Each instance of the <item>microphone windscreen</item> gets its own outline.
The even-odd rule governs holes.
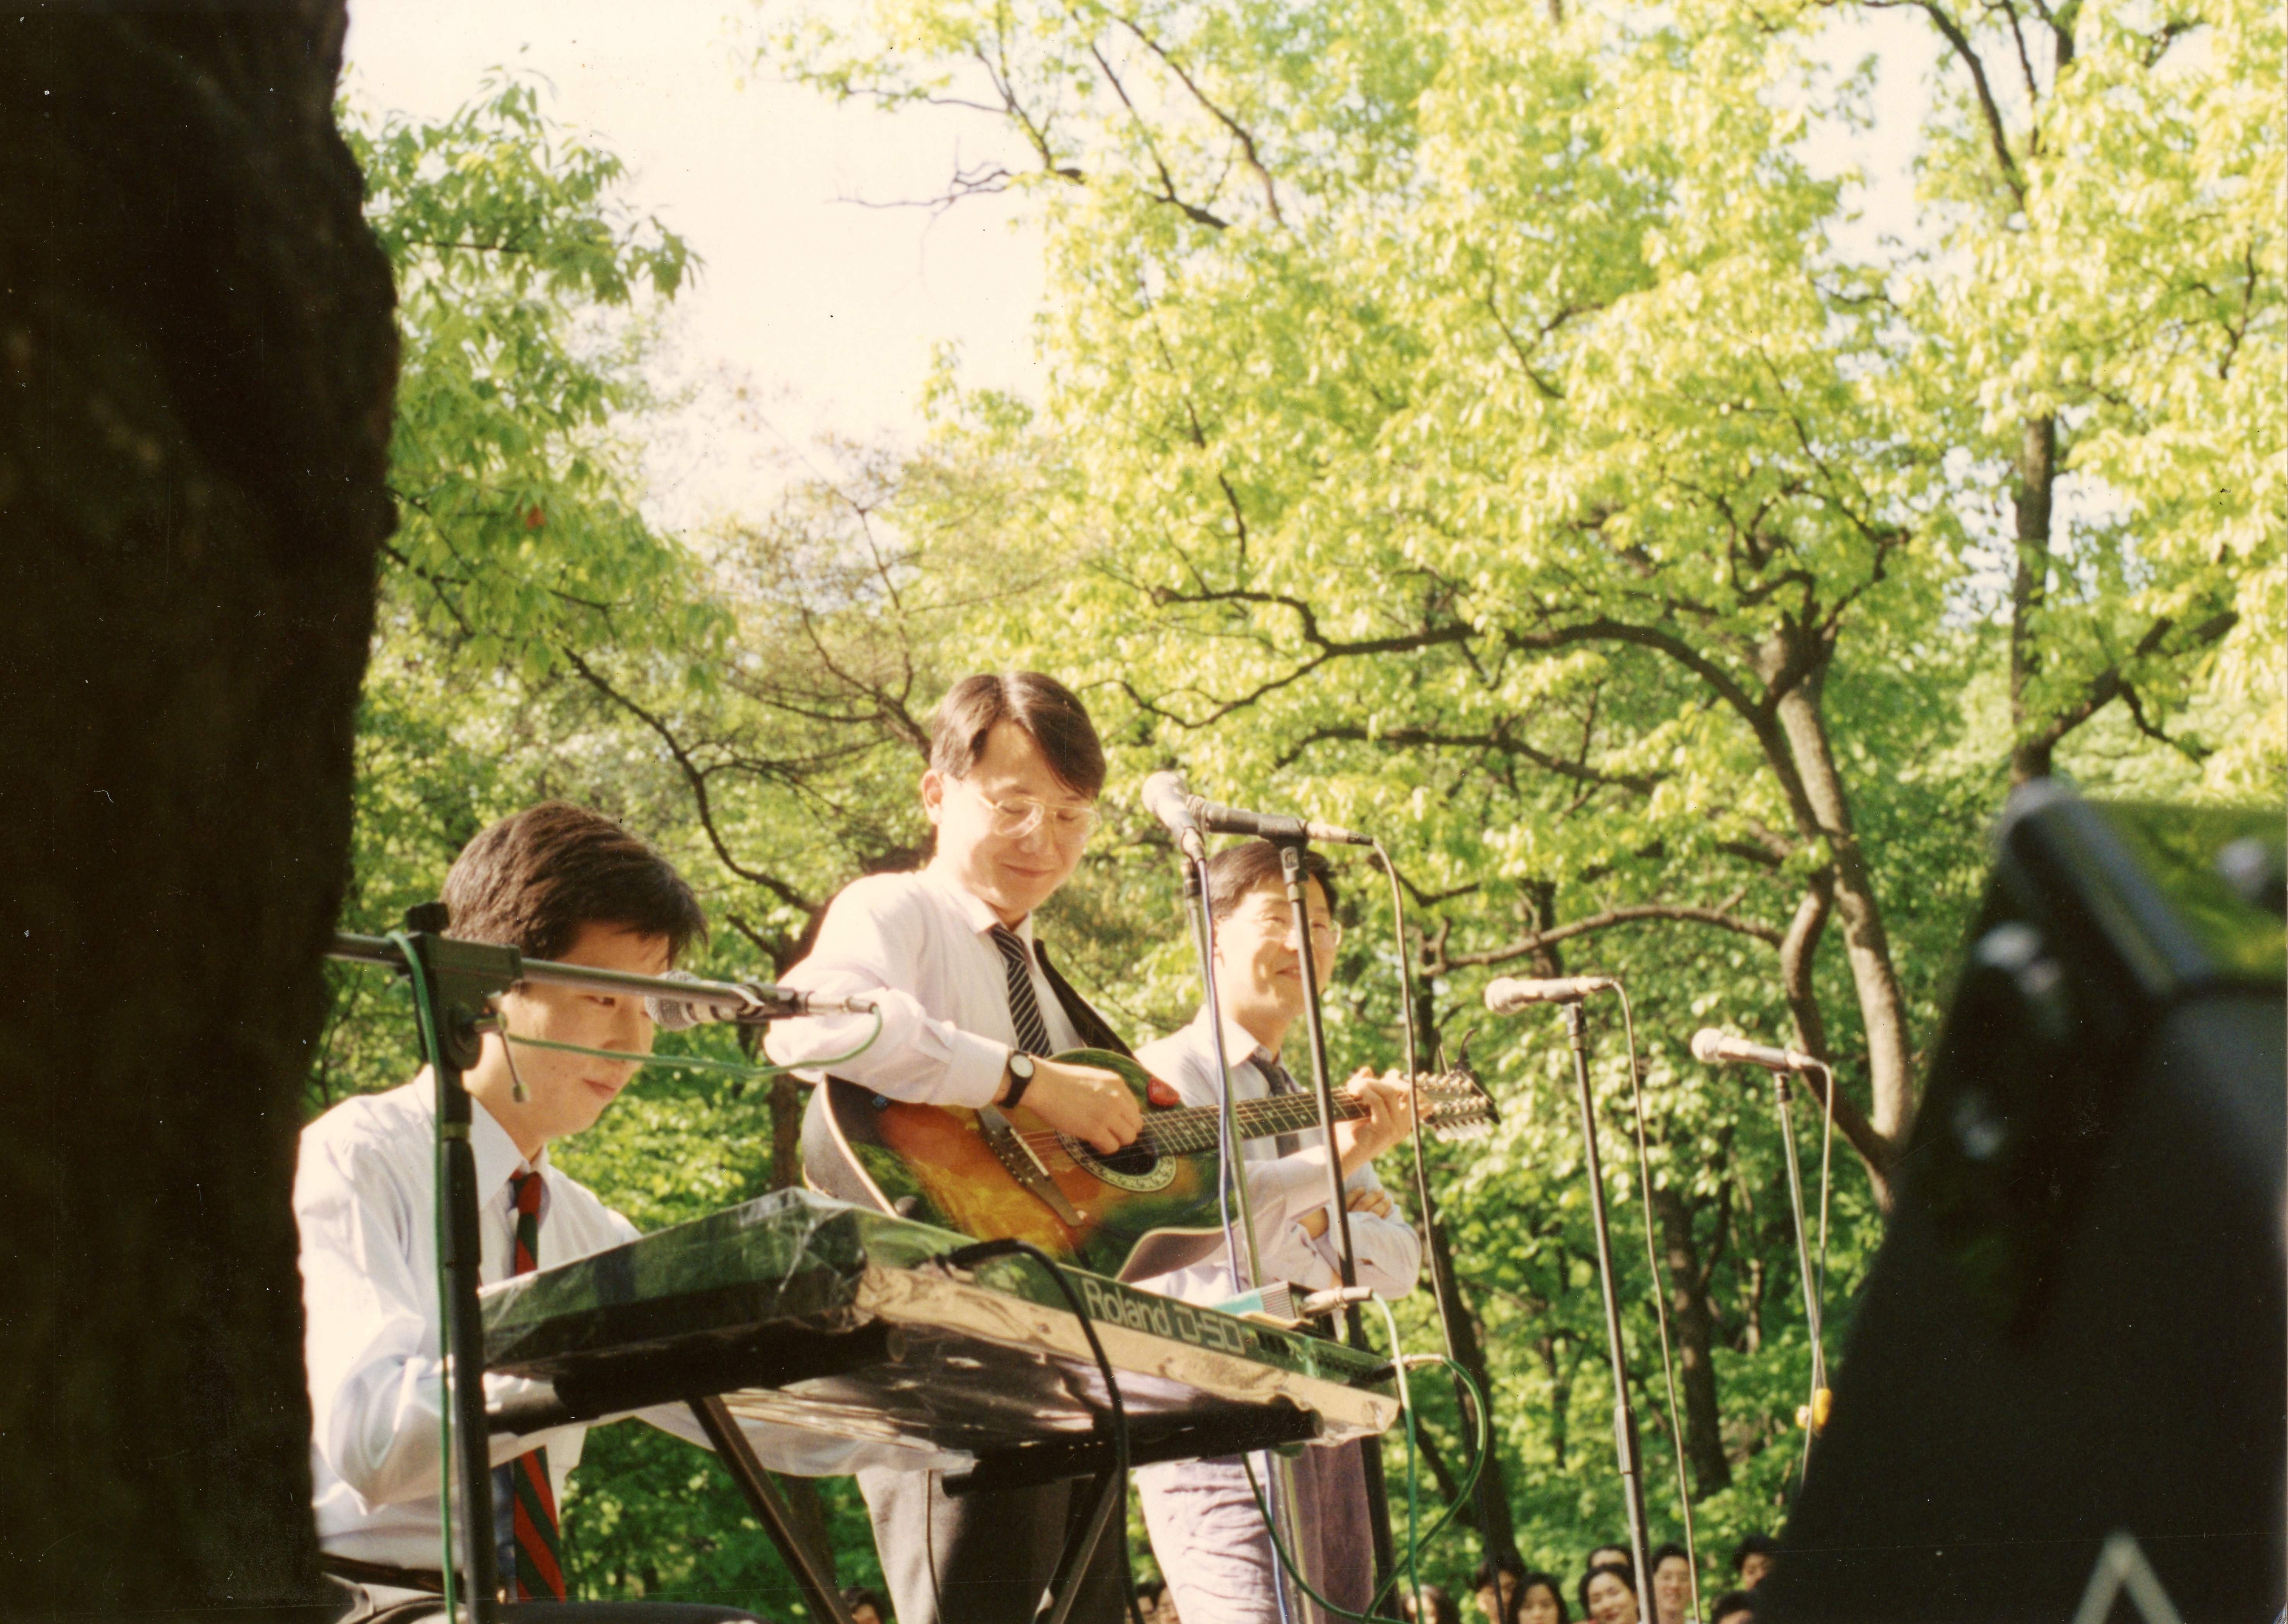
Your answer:
[[[644,1001],[647,1013],[655,1027],[661,1031],[676,1031],[687,1030],[699,1023],[700,1016],[695,1006],[689,1002],[653,994],[647,996]],[[666,978],[685,981],[697,981],[697,977],[689,972],[679,969],[667,971]]]
[[[1526,990],[1515,977],[1498,977],[1488,983],[1483,995],[1486,1007],[1494,1014],[1510,1014],[1531,1000],[1522,995]]]
[[[1695,1058],[1704,1063],[1712,1063],[1720,1059],[1725,1034],[1714,1028],[1703,1028],[1696,1032],[1690,1042],[1691,1052]]]

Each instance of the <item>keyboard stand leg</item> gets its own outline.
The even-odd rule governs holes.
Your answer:
[[[724,1464],[755,1511],[796,1580],[814,1615],[837,1624],[851,1624],[850,1615],[844,1607],[830,1566],[811,1549],[793,1523],[791,1512],[719,1396],[689,1400],[689,1405]]]
[[[1093,1497],[1085,1521],[1069,1534],[1051,1579],[1045,1607],[1037,1618],[1037,1624],[1065,1624],[1086,1580],[1088,1571],[1116,1510],[1119,1509],[1124,1483],[1118,1472],[1104,1472],[1091,1479],[1088,1493]]]

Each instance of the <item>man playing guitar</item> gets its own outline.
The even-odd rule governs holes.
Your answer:
[[[1074,873],[1094,822],[1106,768],[1098,735],[1078,699],[1052,678],[1029,672],[966,677],[948,693],[933,720],[931,763],[920,780],[921,804],[936,831],[934,856],[919,872],[870,876],[849,886],[828,906],[812,952],[784,976],[786,983],[818,994],[871,994],[881,1007],[880,1036],[861,1054],[836,1065],[836,1075],[892,1100],[1004,1111],[1021,1103],[1049,1126],[1108,1154],[1136,1140],[1142,1107],[1116,1074],[1047,1057],[1082,1046],[1126,1054],[1126,1046],[1057,972],[1032,931],[1032,914]],[[900,1624],[1030,1624],[1077,1500],[1068,1485],[949,1498],[934,1475],[875,1469],[859,1474]],[[866,1035],[864,1016],[786,1022],[771,1032],[768,1052],[780,1063],[799,1064],[844,1054]],[[1072,1617],[1103,1624],[1124,1616],[1118,1544],[1101,1542]],[[830,1194],[863,1199],[814,1165],[811,1174]]]
[[[1282,1063],[1284,1039],[1306,1010],[1301,957],[1275,846],[1253,840],[1219,852],[1207,865],[1207,902],[1216,922],[1215,984],[1235,1098],[1246,1101],[1303,1088]],[[1238,1456],[1148,1465],[1136,1474],[1153,1548],[1181,1615],[1233,1624],[1278,1624],[1283,1616],[1268,1533]],[[1264,1286],[1280,1280],[1307,1292],[1339,1284],[1339,1240],[1332,1229],[1323,1134],[1314,1128],[1245,1146],[1244,1163]],[[1394,1299],[1413,1289],[1422,1246],[1374,1175],[1372,1159],[1407,1135],[1412,1120],[1410,1088],[1396,1073],[1380,1079],[1362,1069],[1347,1090],[1364,1114],[1334,1125],[1360,1285]],[[1292,1461],[1294,1554],[1320,1593],[1347,1610],[1363,1613],[1373,1592],[1372,1549],[1362,1464],[1355,1447],[1307,1449]],[[1204,1008],[1187,1028],[1142,1047],[1137,1058],[1174,1087],[1185,1105],[1212,1105],[1221,1091],[1212,1032]],[[1303,884],[1315,968],[1323,990],[1339,940],[1332,874],[1320,853],[1303,853]],[[1233,1299],[1244,1286],[1227,1250],[1204,1261],[1140,1286],[1210,1307]],[[1270,1457],[1257,1456],[1254,1477],[1269,1493]],[[1305,1602],[1301,1616],[1319,1620],[1323,1611]]]

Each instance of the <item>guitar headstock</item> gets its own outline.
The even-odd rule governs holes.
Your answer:
[[[1426,1126],[1441,1141],[1469,1140],[1488,1134],[1499,1119],[1498,1109],[1490,1095],[1469,1071],[1458,1069],[1440,1073],[1417,1073],[1414,1085],[1423,1104],[1435,1108],[1426,1119]]]

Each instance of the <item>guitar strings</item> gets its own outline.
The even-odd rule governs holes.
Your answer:
[[[1164,1113],[1156,1121],[1148,1119],[1136,1140],[1123,1151],[1140,1150],[1151,1154],[1183,1155],[1212,1148],[1220,1134],[1208,1125],[1216,1115],[1214,1107],[1193,1107]],[[1315,1103],[1307,1095],[1294,1095],[1243,1102],[1235,1112],[1249,1137],[1316,1126]],[[1449,1116],[1439,1130],[1469,1135],[1488,1126],[1481,1090],[1466,1080],[1447,1075],[1424,1082],[1419,1091],[1431,1096],[1433,1121],[1442,1108],[1480,1109],[1474,1119]],[[1102,1156],[1073,1136],[1052,1128],[1021,1131],[1017,1138],[1035,1151],[1060,1154],[1079,1166],[1081,1150]]]

